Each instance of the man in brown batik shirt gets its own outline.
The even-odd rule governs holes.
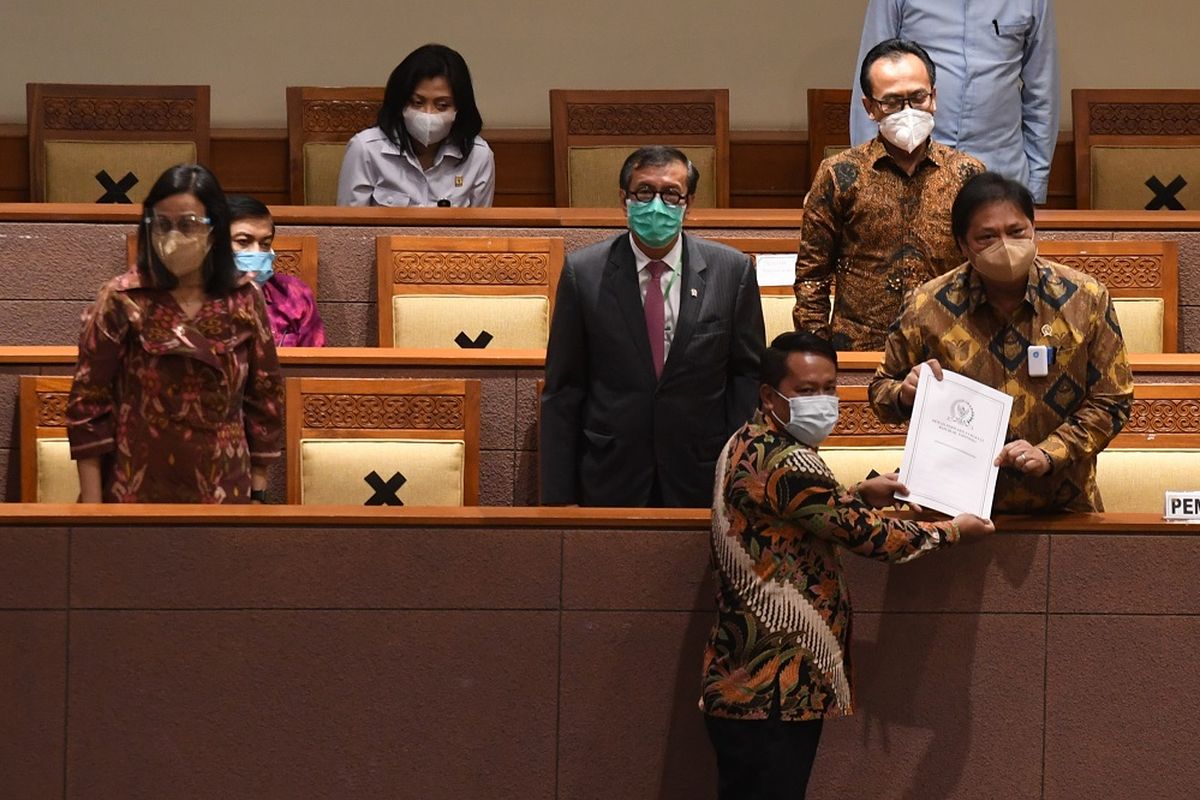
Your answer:
[[[866,55],[859,74],[868,114],[880,125],[880,137],[822,161],[806,200],[796,271],[794,320],[797,330],[809,330],[831,339],[837,350],[881,350],[890,324],[896,318],[907,295],[918,286],[963,262],[950,230],[950,210],[957,193],[966,180],[985,169],[979,160],[930,140],[936,106],[935,67],[922,47],[912,42],[893,38],[877,45]]]

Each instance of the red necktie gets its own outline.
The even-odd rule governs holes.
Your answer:
[[[663,261],[651,260],[646,268],[651,276],[647,286],[644,301],[644,312],[647,330],[656,377],[661,378],[665,357],[665,330],[664,297],[662,292],[661,277],[668,267]]]

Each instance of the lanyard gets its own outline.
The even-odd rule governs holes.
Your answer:
[[[678,278],[681,270],[672,267],[670,277],[666,286],[663,291],[664,302],[669,305],[669,299],[671,290],[675,282]]]

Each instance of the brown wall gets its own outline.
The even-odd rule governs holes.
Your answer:
[[[810,182],[807,133],[800,131],[734,131],[731,136],[730,171],[733,208],[800,208]],[[287,136],[284,130],[214,130],[210,165],[228,192],[255,195],[268,204],[289,204]],[[497,165],[496,205],[504,207],[542,207],[554,205],[553,154],[548,130],[497,130],[484,132],[495,153]],[[0,202],[23,202],[29,199],[28,146],[24,126],[0,124]],[[1070,132],[1061,132],[1052,165],[1048,208],[1074,208],[1074,166]]]
[[[704,516],[696,514],[691,530],[545,527],[499,521],[499,527],[430,526],[387,511],[331,529],[281,517],[276,523],[134,524],[78,519],[69,527],[1,525],[0,532],[0,750],[4,796],[26,798],[490,798],[712,798],[714,767],[696,706],[701,650],[713,618]],[[991,541],[893,568],[846,556],[847,578],[855,603],[853,653],[859,714],[827,724],[810,795],[845,798],[1192,798],[1200,776],[1197,760],[1179,756],[1179,745],[1200,735],[1200,692],[1190,655],[1200,646],[1197,543],[1177,528],[1119,516],[1048,533],[1017,521]],[[1128,583],[1130,575],[1153,575],[1153,589]]]

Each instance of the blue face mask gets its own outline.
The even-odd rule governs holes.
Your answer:
[[[681,230],[686,207],[684,205],[670,206],[663,202],[659,196],[648,202],[639,202],[631,199],[627,201],[628,226],[641,242],[652,248],[659,248],[671,243]]]
[[[235,264],[240,271],[252,273],[255,283],[262,287],[274,274],[273,265],[276,255],[273,251],[262,252],[245,251],[234,253]]]

